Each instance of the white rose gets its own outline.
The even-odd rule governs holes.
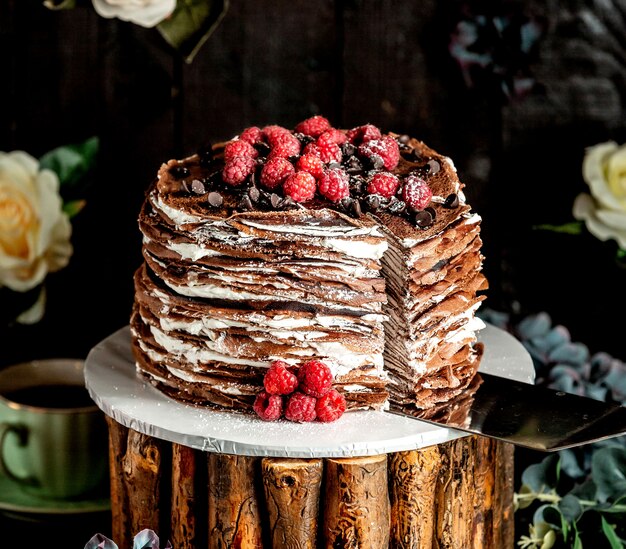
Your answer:
[[[172,14],[176,5],[176,0],[92,0],[95,11],[101,16],[107,18],[118,18],[122,20],[131,22],[147,28],[153,27]]]
[[[12,290],[22,292],[29,290],[42,283],[48,272],[56,271],[66,266],[73,252],[70,240],[72,228],[68,217],[62,210],[62,203],[59,193],[59,181],[57,175],[49,170],[39,170],[39,161],[23,151],[15,151],[7,153],[0,151],[0,287],[5,286]]]
[[[582,193],[576,198],[573,208],[573,214],[575,218],[584,221],[589,232],[602,241],[610,239],[616,240],[620,248],[626,249],[626,145],[620,146],[616,143],[611,141],[591,147],[586,150],[583,165],[583,178],[589,186],[591,194]]]

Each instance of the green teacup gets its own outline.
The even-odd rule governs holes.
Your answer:
[[[104,415],[89,396],[84,383],[84,361],[72,359],[47,359],[16,364],[0,370],[0,473],[12,479],[33,495],[53,499],[67,499],[80,498],[103,486],[108,474],[108,434]]]

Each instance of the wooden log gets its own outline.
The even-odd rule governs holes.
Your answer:
[[[272,548],[313,549],[317,547],[318,516],[323,466],[322,459],[309,459],[305,460],[274,458],[264,458],[261,463],[266,505],[269,517],[268,530]]]
[[[171,544],[177,549],[198,549],[206,547],[206,534],[201,527],[205,521],[197,519],[206,512],[203,499],[206,493],[201,491],[202,486],[206,487],[207,478],[206,469],[206,457],[204,453],[179,444],[172,443],[172,464],[171,487],[172,492],[171,505]]]
[[[323,529],[322,527],[323,547],[330,549],[387,549],[389,542],[390,520],[390,505],[387,484],[387,454],[383,455],[337,459],[327,459],[326,464]]]
[[[161,481],[164,474],[170,479],[170,460],[166,458],[164,454],[169,451],[170,445],[162,440],[129,429],[126,450],[121,462],[128,506],[126,510],[132,536],[147,528],[154,530],[164,540],[169,536],[169,523],[161,520],[169,517],[169,508],[162,508],[163,504],[167,505],[168,500],[162,488]],[[132,547],[132,539],[116,541],[120,547]]]
[[[249,457],[232,455],[211,453],[208,459],[208,486],[209,490],[208,505],[208,547],[212,549],[243,549],[262,548],[262,522],[260,513],[259,496],[260,489],[256,483],[258,459]]]
[[[128,436],[128,429],[107,415],[106,419],[109,431],[109,458],[110,488],[112,532],[112,538],[121,547],[131,547],[133,534],[131,530],[129,508],[126,486],[126,482],[122,466],[122,459],[125,454]]]
[[[514,495],[514,445],[498,441],[496,445],[494,492],[494,517],[492,529],[493,530],[494,548],[503,548],[514,547],[515,534],[514,529],[514,509],[513,505]]]
[[[433,540],[435,517],[435,501],[436,485],[441,463],[440,451],[436,445],[419,450],[393,453],[389,455],[389,489],[391,509],[390,548],[407,549],[431,549]]]

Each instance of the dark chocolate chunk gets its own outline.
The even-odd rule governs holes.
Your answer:
[[[208,201],[211,206],[216,207],[220,207],[223,203],[223,197],[220,193],[213,191],[208,194]]]
[[[254,209],[254,207],[250,198],[249,195],[245,194],[241,199],[239,203],[239,208],[246,210],[250,210]]]
[[[440,171],[441,167],[440,163],[437,160],[433,159],[429,159],[426,165],[430,169],[428,170],[431,175],[435,175],[436,174]]]
[[[358,172],[363,171],[363,166],[360,160],[356,156],[352,156],[345,162],[346,171],[349,173],[354,173]]]
[[[424,210],[429,212],[433,220],[433,222],[436,218],[436,212],[434,208],[429,206],[424,209]]]
[[[204,184],[201,180],[197,179],[193,179],[190,186],[192,192],[196,194],[202,194],[206,193],[206,189]]]
[[[368,209],[375,212],[380,210],[381,206],[381,200],[380,196],[375,194],[371,194],[366,197],[365,202],[366,205]]]
[[[395,197],[392,197],[389,204],[388,208],[389,212],[395,214],[399,214],[405,211],[406,209],[406,204],[404,201],[396,199]]]
[[[356,199],[352,201],[351,209],[351,213],[356,217],[360,217],[362,214],[362,210],[361,205],[359,200]]]
[[[253,146],[257,151],[258,152],[260,157],[265,157],[270,152],[270,148],[269,145],[263,142],[258,142],[253,145]]]
[[[178,179],[181,179],[189,176],[190,174],[189,170],[186,166],[180,165],[176,165],[174,166],[173,166],[169,169],[169,173],[173,176]]]
[[[260,192],[258,188],[253,186],[254,187],[251,187],[248,194],[250,198],[253,202],[258,202],[260,198]]]
[[[429,212],[427,209],[419,211],[415,214],[415,223],[418,227],[422,228],[426,228],[431,226],[434,221],[430,211]]]
[[[451,193],[453,194],[448,195],[445,200],[443,204],[443,207],[451,209],[453,209],[459,206],[459,202],[458,195],[455,193]]]
[[[357,149],[356,148],[352,143],[346,142],[341,145],[341,147],[342,153],[344,157],[351,157],[355,154]]]
[[[398,137],[398,141],[402,144],[407,144],[410,140],[410,136],[405,134],[402,135]]]
[[[270,197],[270,201],[271,205],[274,209],[279,209],[283,202],[283,200],[278,194],[274,193],[272,193]]]
[[[284,209],[292,209],[296,207],[297,207],[297,203],[290,197],[285,197],[282,203],[281,207]]]

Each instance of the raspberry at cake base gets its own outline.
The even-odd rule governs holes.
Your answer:
[[[135,300],[131,317],[131,342],[138,373],[171,398],[201,406],[251,413],[269,367],[275,360],[296,367],[311,360],[322,361],[332,372],[333,388],[345,398],[347,411],[388,409],[421,410],[443,403],[467,389],[478,368],[483,350],[476,333],[484,326],[475,315],[488,283],[483,275],[479,215],[471,211],[452,161],[413,137],[384,132],[369,123],[347,130],[334,128],[324,116],[314,116],[289,129],[278,126],[248,127],[230,141],[206,147],[190,157],[165,162],[148,190],[139,217],[144,261],[135,274]]]

